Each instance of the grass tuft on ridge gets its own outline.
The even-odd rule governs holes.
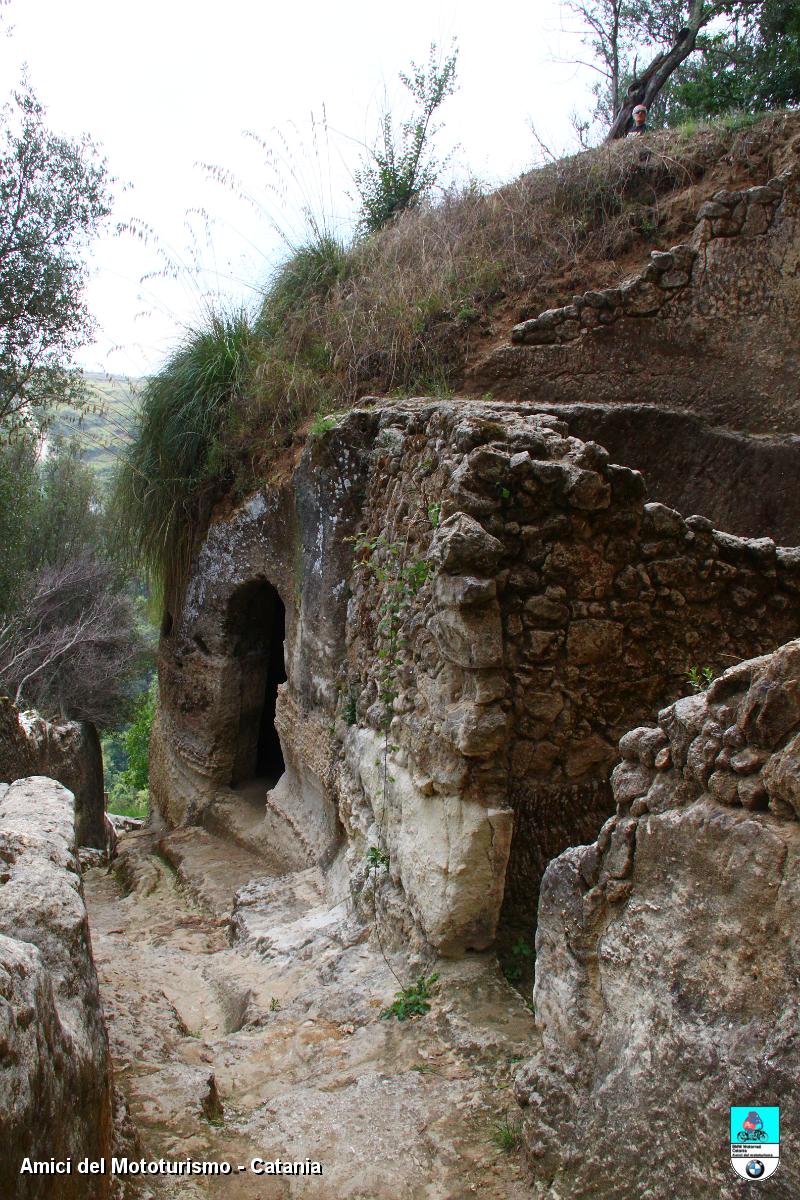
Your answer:
[[[227,314],[210,312],[202,325],[190,331],[159,372],[148,380],[142,392],[138,422],[114,479],[113,500],[120,536],[167,602],[173,601],[183,585],[197,529],[202,525],[215,482],[222,472],[224,455],[219,438],[223,425],[242,398],[248,378],[253,335],[249,316],[241,310]]]

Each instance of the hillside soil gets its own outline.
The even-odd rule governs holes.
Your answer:
[[[495,959],[487,954],[437,966],[441,975],[429,1014],[403,1022],[379,1016],[401,985],[419,975],[419,966],[396,954],[386,960],[346,903],[330,908],[316,870],[265,878],[263,860],[201,829],[188,829],[158,841],[149,831],[125,836],[115,873],[93,868],[85,876],[86,897],[117,1086],[128,1102],[145,1159],[229,1161],[234,1173],[226,1177],[156,1179],[128,1189],[128,1196],[260,1200],[307,1196],[344,1200],[452,1200],[472,1195],[520,1200],[530,1192],[517,1151],[502,1152],[493,1141],[494,1126],[517,1110],[510,1088],[518,1059],[531,1051],[533,1016],[499,973]],[[255,1158],[314,1159],[323,1163],[323,1177],[260,1177],[245,1168]]]

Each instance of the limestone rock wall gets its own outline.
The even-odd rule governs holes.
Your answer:
[[[620,734],[682,692],[690,666],[716,670],[800,634],[800,554],[765,539],[746,541],[714,530],[709,521],[645,502],[641,475],[612,463],[602,447],[570,436],[565,423],[528,405],[413,400],[356,409],[307,446],[291,480],[254,495],[240,509],[213,524],[193,569],[183,610],[170,616],[160,655],[162,701],[152,753],[153,794],[169,825],[201,821],[222,791],[231,803],[239,730],[252,723],[248,641],[239,616],[258,623],[258,605],[241,603],[244,594],[268,604],[274,588],[286,609],[285,682],[279,687],[276,719],[286,771],[264,802],[274,830],[292,825],[307,861],[330,863],[347,848],[347,868],[357,894],[365,883],[363,864],[371,846],[386,854],[389,880],[401,891],[417,929],[443,954],[491,944],[503,900],[507,921],[532,923],[539,880],[547,862],[566,847],[593,838],[613,807],[607,780]]]
[[[99,1158],[110,1154],[112,1138],[111,1065],[89,935],[76,850],[72,796],[63,786],[49,779],[31,777],[0,788],[0,1090],[0,1195],[18,1200],[107,1200],[111,1177],[76,1175],[76,1164],[80,1157]],[[25,1156],[42,1161],[73,1159],[72,1176],[19,1175],[19,1168]]]
[[[108,845],[109,835],[105,819],[103,765],[99,736],[94,726],[87,722],[50,722],[34,713],[19,713],[6,698],[0,698],[0,782],[10,783],[30,775],[47,776],[58,781],[73,794],[77,845],[105,850]]]
[[[547,867],[540,898],[534,1002],[541,1043],[518,1077],[517,1096],[526,1109],[526,1138],[538,1197],[592,1196],[602,1200],[642,1194],[663,1200],[678,1194],[705,1200],[738,1197],[741,1187],[728,1164],[728,1106],[743,1104],[791,1105],[796,1094],[800,1057],[797,1042],[797,981],[800,967],[800,643],[794,640],[772,654],[732,667],[703,694],[682,699],[659,712],[657,725],[635,729],[619,743],[623,759],[612,777],[617,810],[592,845],[570,849]],[[797,1129],[784,1123],[781,1166],[768,1184],[770,1196],[792,1198],[800,1187]]]

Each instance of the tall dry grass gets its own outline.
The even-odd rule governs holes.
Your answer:
[[[207,328],[198,329],[146,389],[140,425],[118,484],[121,520],[144,562],[169,595],[181,584],[198,531],[220,492],[244,493],[263,478],[265,467],[313,414],[345,407],[368,392],[416,391],[436,394],[457,384],[468,358],[472,326],[501,299],[547,294],[569,273],[602,260],[612,262],[640,241],[642,248],[657,232],[669,200],[724,161],[732,172],[777,143],[782,113],[757,120],[656,133],[553,161],[492,192],[476,184],[446,193],[439,202],[406,211],[385,228],[346,247],[320,229],[289,257],[275,276],[256,319],[211,317]]]
[[[666,199],[697,181],[724,157],[744,162],[770,142],[777,117],[772,116],[744,129],[726,124],[651,134],[644,147],[640,139],[630,139],[546,164],[493,192],[476,185],[446,193],[438,203],[407,211],[381,232],[354,244],[328,271],[328,286],[294,307],[283,305],[280,326],[266,351],[301,369],[309,368],[326,376],[325,393],[345,405],[368,389],[383,392],[454,384],[464,364],[464,330],[498,298],[540,290],[585,260],[616,260],[637,241],[656,237]],[[275,300],[268,293],[263,309],[267,315]]]

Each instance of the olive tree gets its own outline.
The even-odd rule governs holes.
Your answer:
[[[109,182],[105,162],[88,135],[72,141],[47,129],[44,109],[25,80],[0,111],[0,436],[5,436],[61,403],[75,404],[82,396],[81,374],[70,365],[75,350],[92,336],[93,322],[83,298],[87,276],[86,247],[110,212]]]
[[[669,80],[687,59],[703,46],[703,31],[716,22],[729,22],[745,16],[755,17],[764,7],[764,0],[640,0],[639,4],[627,0],[565,0],[566,7],[582,21],[584,43],[593,55],[590,65],[602,77],[595,90],[597,102],[595,115],[608,127],[606,141],[625,136],[635,106],[642,103],[649,109]]]

